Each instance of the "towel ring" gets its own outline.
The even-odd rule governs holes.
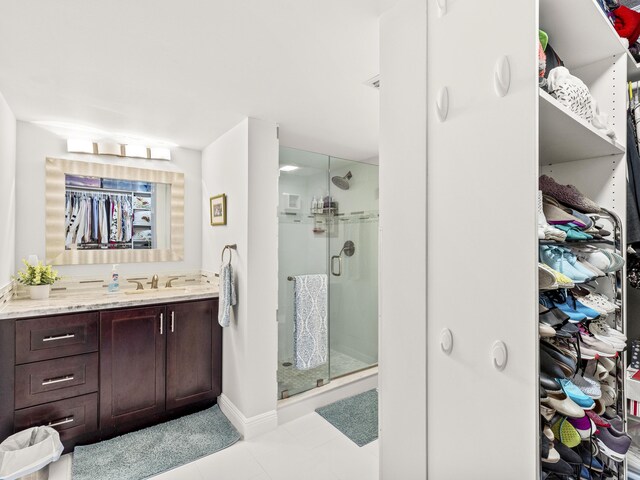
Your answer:
[[[226,251],[228,250],[229,252],[229,263],[231,262],[232,258],[232,251],[230,250],[237,250],[237,244],[228,244],[230,245],[225,245],[222,251],[221,258],[221,262],[224,263],[224,256]]]

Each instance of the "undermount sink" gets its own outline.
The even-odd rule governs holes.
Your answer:
[[[184,287],[172,287],[168,288],[149,289],[141,290],[127,290],[123,293],[130,295],[143,294],[153,294],[178,292],[182,292],[188,290]]]

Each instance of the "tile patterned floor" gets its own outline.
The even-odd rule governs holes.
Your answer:
[[[228,448],[206,457],[152,478],[156,480],[293,480],[378,480],[379,446],[377,440],[361,448],[357,446],[315,412],[281,426],[273,431],[247,441],[241,441]],[[71,480],[71,455],[65,455],[51,467],[49,480]]]
[[[326,365],[322,365],[312,369],[306,370],[297,370],[293,365],[287,366],[280,364],[278,370],[278,394],[287,389],[290,395],[294,395],[318,386],[317,381],[321,378],[326,385],[329,379]],[[369,367],[370,365],[345,354],[331,349],[331,359],[330,364],[331,374],[331,378],[335,378],[350,373]]]

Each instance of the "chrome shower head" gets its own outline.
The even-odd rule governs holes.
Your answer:
[[[348,190],[350,187],[349,181],[352,177],[352,173],[349,171],[344,177],[336,176],[332,177],[332,181],[334,185],[343,190]]]

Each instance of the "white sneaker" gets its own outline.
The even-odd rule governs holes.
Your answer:
[[[589,330],[596,338],[613,346],[616,350],[621,351],[626,347],[626,337],[623,333],[611,328],[602,320],[598,319],[591,322],[590,321]]]

